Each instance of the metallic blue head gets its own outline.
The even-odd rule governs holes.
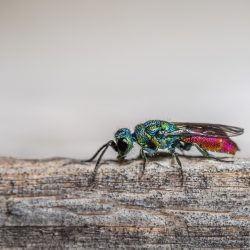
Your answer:
[[[125,157],[130,151],[133,147],[133,141],[134,143],[133,137],[130,130],[127,128],[121,128],[123,129],[119,129],[115,134],[115,138],[117,146],[118,155],[118,159],[121,159]]]

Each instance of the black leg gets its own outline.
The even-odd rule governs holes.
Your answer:
[[[139,181],[141,179],[145,171],[147,160],[146,154],[145,153],[143,149],[142,150],[141,148],[140,153],[143,159],[143,165],[141,171],[141,173],[139,175]]]
[[[181,186],[183,186],[184,176],[182,166],[182,164],[177,153],[175,151],[171,150],[170,152],[175,159],[178,164],[180,168],[180,172]]]

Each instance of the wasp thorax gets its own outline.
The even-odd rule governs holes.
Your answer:
[[[133,146],[133,138],[131,133],[129,129],[125,128],[121,128],[123,129],[119,129],[115,134],[115,138],[117,146],[118,152],[118,158],[121,158],[125,157],[132,148]]]

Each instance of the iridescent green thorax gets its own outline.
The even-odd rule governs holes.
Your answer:
[[[166,134],[176,130],[177,129],[175,125],[174,124],[159,120],[151,120],[141,124],[140,124],[135,127],[135,131],[134,136],[137,142],[141,147],[146,148],[156,149],[158,148],[163,149],[169,147],[169,145],[176,139],[172,137],[167,137]]]
[[[134,143],[133,137],[130,130],[127,128],[121,128],[123,129],[119,129],[115,134],[115,138],[117,146],[118,152],[118,158],[124,158],[130,151],[133,147],[133,141]]]

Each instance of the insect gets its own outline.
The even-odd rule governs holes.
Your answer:
[[[96,153],[89,160],[83,161],[78,161],[77,163],[92,162],[99,154],[93,173],[93,180],[94,180],[102,158],[106,151],[110,147],[118,153],[117,159],[123,160],[131,150],[136,142],[140,147],[140,154],[143,160],[143,166],[141,176],[144,174],[148,156],[152,157],[160,150],[167,150],[176,160],[181,169],[182,181],[183,179],[182,165],[176,149],[183,151],[189,151],[193,146],[197,148],[204,157],[211,158],[222,161],[222,159],[211,155],[208,151],[230,154],[234,155],[239,149],[236,143],[229,138],[243,134],[244,129],[237,127],[218,124],[198,123],[192,123],[170,122],[159,120],[150,120],[144,123],[136,125],[133,133],[127,128],[121,128],[114,134],[115,140],[111,140],[98,149]],[[65,164],[76,163],[73,161]]]

